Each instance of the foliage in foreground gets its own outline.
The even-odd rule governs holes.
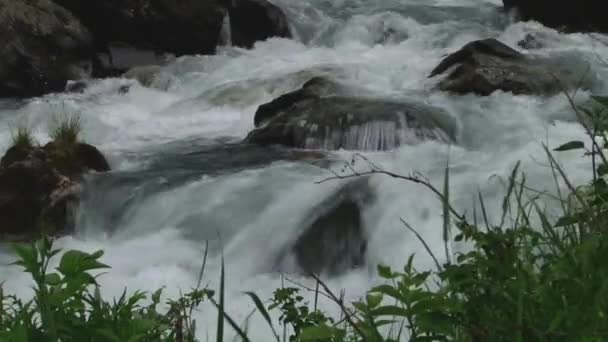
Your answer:
[[[563,209],[562,217],[554,221],[544,211],[540,195],[531,195],[524,175],[515,166],[508,183],[500,223],[489,222],[481,195],[478,205],[480,221],[471,222],[454,210],[449,204],[449,181],[447,169],[443,191],[436,191],[444,206],[443,232],[447,262],[441,264],[424,241],[419,239],[436,262],[436,270],[422,272],[413,268],[413,255],[401,271],[379,266],[378,273],[387,282],[370,290],[360,302],[346,303],[319,279],[316,294],[331,298],[342,311],[342,317],[331,318],[305,301],[298,288],[279,288],[266,306],[254,293],[248,293],[276,341],[370,342],[409,341],[608,341],[608,232],[608,184],[604,178],[608,172],[608,162],[602,151],[608,140],[605,136],[608,98],[595,98],[604,108],[583,111],[592,124],[587,128],[593,147],[584,153],[592,158],[593,180],[586,187],[574,188],[549,149],[545,147],[555,182],[567,184],[569,194],[558,199]],[[250,341],[245,331],[224,310],[224,273],[222,268],[218,303],[211,291],[198,289],[174,302],[167,313],[158,312],[160,292],[151,295],[151,304],[142,305],[145,294],[139,293],[108,303],[101,298],[96,281],[89,271],[107,267],[99,262],[101,252],[90,254],[74,251],[65,253],[56,272],[48,272],[48,260],[57,253],[47,239],[29,247],[18,247],[19,265],[32,275],[36,285],[34,300],[24,303],[14,297],[0,295],[0,341],[194,341],[194,323],[191,317],[192,309],[206,299],[218,308],[217,341],[224,341],[224,322],[228,322],[241,341]],[[455,242],[466,242],[471,246],[466,252],[452,253],[449,245]],[[576,141],[561,145],[556,151],[583,149],[584,143]],[[276,329],[271,313],[277,313],[281,329]],[[394,175],[373,169],[374,173]]]
[[[137,292],[127,297],[126,293],[112,302],[103,301],[95,277],[91,275],[90,271],[109,268],[98,260],[104,254],[100,251],[90,254],[74,250],[64,253],[55,272],[48,272],[49,261],[60,251],[53,248],[50,240],[43,239],[29,246],[16,246],[19,259],[16,263],[32,276],[35,284],[34,289],[35,293],[33,301],[25,302],[14,296],[4,296],[0,290],[1,305],[0,310],[0,341],[14,342],[39,341],[75,341],[194,341],[194,327],[184,314],[191,307],[197,306],[212,292],[205,290],[195,290],[178,301],[170,303],[172,308],[162,315],[157,309],[160,302],[161,290],[150,295],[150,303],[143,304],[147,296],[141,292]]]

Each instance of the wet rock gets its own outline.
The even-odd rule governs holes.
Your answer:
[[[224,16],[226,12],[218,0],[185,0],[181,1],[169,0],[102,0],[92,1],[70,0],[54,0],[59,4],[72,11],[92,31],[98,45],[98,51],[108,50],[111,43],[120,42],[125,43],[135,48],[154,50],[179,54],[209,54],[215,51]]]
[[[156,78],[160,71],[161,71],[162,67],[157,65],[149,65],[145,66],[141,66],[133,68],[126,72],[123,76],[128,79],[133,79],[138,81],[142,85],[148,87],[152,86]]]
[[[472,42],[466,45],[460,50],[446,57],[431,73],[429,77],[434,77],[450,70],[448,75],[439,82],[438,89],[460,94],[473,93],[486,96],[498,90],[519,94],[542,95],[553,95],[563,91],[562,87],[570,85],[573,80],[573,71],[558,67],[552,64],[550,60],[522,54],[506,45],[494,39],[486,39]]]
[[[93,72],[93,76],[98,77],[117,77],[126,72],[133,69],[149,67],[159,67],[167,64],[175,59],[175,55],[169,53],[165,53],[155,50],[139,48],[123,43],[114,43],[109,45],[106,52],[97,54],[97,58],[94,65]]]
[[[28,97],[37,96],[50,92],[63,91],[68,80],[88,77],[91,71],[91,65],[94,54],[93,38],[90,33],[72,13],[48,0],[0,0],[0,54],[0,97]]]
[[[366,231],[363,210],[374,198],[368,183],[369,178],[364,178],[348,183],[310,212],[310,220],[302,224],[304,228],[302,234],[279,260],[279,266],[284,259],[286,254],[290,254],[294,256],[297,268],[303,273],[338,275],[348,271],[365,265],[368,236]]]
[[[81,80],[77,81],[68,81],[67,86],[66,84],[65,90],[66,92],[75,93],[84,93],[84,92],[88,87],[88,82]]]
[[[526,34],[526,36],[522,40],[518,42],[518,46],[524,49],[532,50],[533,49],[539,49],[544,47],[543,43],[534,35],[532,34]]]
[[[608,32],[608,21],[606,21],[605,16],[608,11],[608,3],[604,0],[503,0],[504,8],[509,11],[515,10],[519,17],[524,20],[534,20],[539,22],[546,26],[570,32]]]
[[[456,137],[456,125],[449,115],[442,110],[425,104],[377,99],[351,95],[350,91],[343,85],[326,79],[317,77],[305,83],[301,89],[281,96],[270,102],[259,107],[254,119],[255,124],[258,128],[251,132],[246,139],[247,142],[265,145],[281,145],[300,148],[334,150],[342,149],[363,150],[389,150],[405,144],[412,144],[425,140],[454,141]]]
[[[230,21],[231,39],[234,46],[250,48],[257,41],[262,41],[272,37],[278,37],[291,38],[291,33],[287,19],[283,11],[275,5],[265,0],[229,0],[228,10]]]
[[[87,171],[108,171],[110,167],[101,153],[93,146],[80,143],[76,145],[68,151],[54,142],[41,147],[11,147],[0,162],[0,229],[0,240],[16,240],[21,241],[35,239],[42,233],[50,235],[58,235],[68,233],[73,227],[73,222],[70,217],[70,207],[77,202],[80,189],[80,179]]]
[[[91,2],[78,0],[55,0],[56,2],[75,13],[93,33],[97,43],[97,50],[101,53],[97,66],[101,73],[116,69],[121,73],[135,66],[155,64],[150,62],[154,54],[170,53],[176,55],[199,54],[213,54],[220,43],[225,19],[230,16],[230,28],[233,46],[251,47],[257,41],[276,36],[283,37],[291,37],[287,20],[282,10],[266,0],[140,0],[99,0]],[[121,42],[123,47],[115,48],[117,42]]]

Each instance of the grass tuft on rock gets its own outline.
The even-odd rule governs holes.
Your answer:
[[[28,127],[24,126],[18,126],[12,133],[12,145],[17,148],[25,151],[33,149],[37,144],[33,136],[31,131]]]
[[[51,131],[50,135],[53,141],[58,144],[65,146],[73,146],[78,143],[80,134],[82,130],[82,122],[80,116],[76,115],[76,116],[67,117],[59,122]]]

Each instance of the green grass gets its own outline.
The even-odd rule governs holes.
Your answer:
[[[12,133],[12,146],[25,151],[33,149],[37,144],[29,128],[25,126],[18,126]]]
[[[64,118],[58,122],[56,124],[51,130],[50,135],[53,141],[59,144],[66,146],[73,146],[79,141],[79,137],[82,130],[82,124],[81,117],[77,115]]]
[[[547,199],[535,192],[525,191],[531,186],[517,164],[510,175],[502,205],[503,214],[497,222],[489,221],[481,194],[472,218],[459,213],[449,204],[449,167],[441,191],[422,181],[375,169],[370,172],[422,183],[438,195],[443,207],[442,231],[445,242],[446,262],[441,264],[414,228],[408,226],[436,263],[436,270],[418,270],[414,268],[414,256],[410,256],[401,270],[379,265],[378,273],[385,282],[372,288],[359,301],[348,303],[316,276],[315,298],[323,296],[332,300],[342,312],[341,317],[331,317],[303,299],[302,288],[281,286],[267,303],[254,293],[247,292],[257,313],[268,326],[269,340],[280,342],[319,341],[328,342],[453,341],[472,342],[519,341],[579,341],[583,342],[608,341],[608,181],[608,162],[597,139],[592,139],[590,150],[577,140],[552,149],[544,146],[550,167],[547,175],[568,188],[567,194],[558,190],[562,211],[560,215],[548,215],[543,209]],[[58,253],[47,238],[35,244],[16,246],[18,265],[31,275],[35,283],[35,298],[27,302],[0,292],[0,341],[22,342],[39,341],[195,341],[195,323],[192,318],[192,309],[208,301],[218,317],[218,326],[204,330],[216,330],[217,342],[230,335],[236,336],[235,341],[250,341],[246,326],[240,325],[223,309],[231,299],[225,295],[224,265],[221,270],[219,296],[209,289],[197,289],[170,302],[168,312],[160,311],[160,291],[152,294],[137,293],[108,302],[99,295],[99,285],[89,271],[108,268],[99,262],[102,252],[88,254],[76,251],[65,252],[56,270],[48,270],[49,260]],[[593,172],[592,180],[582,187],[575,187],[556,160],[555,154],[584,148]],[[608,125],[604,125],[608,98],[595,98],[599,108],[577,110],[577,114],[591,117],[591,125],[586,128],[590,136],[599,137],[608,142]],[[463,252],[452,252],[448,245],[464,241],[471,247]],[[199,278],[204,275],[205,257]]]

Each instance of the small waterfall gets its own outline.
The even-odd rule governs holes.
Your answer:
[[[392,121],[374,121],[358,125],[350,126],[345,129],[338,127],[325,126],[322,133],[313,134],[305,139],[303,148],[310,149],[314,149],[335,150],[340,149],[366,151],[381,151],[392,150],[404,145],[413,145],[428,140],[434,140],[448,143],[451,139],[445,132],[438,128],[422,127],[408,127]],[[312,134],[319,129],[316,125],[311,125],[310,130]]]
[[[223,19],[222,25],[219,37],[219,45],[221,46],[228,47],[232,46],[232,36],[231,27],[230,16],[227,12]]]

